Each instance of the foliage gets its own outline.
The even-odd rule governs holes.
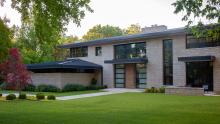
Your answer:
[[[158,88],[152,87],[150,88],[146,88],[144,92],[147,93],[165,93],[165,88],[163,87]]]
[[[2,97],[2,93],[0,93],[0,97]]]
[[[83,37],[83,40],[87,41],[97,39],[111,37],[115,36],[119,36],[123,35],[123,30],[118,27],[116,27],[108,25],[103,26],[99,24],[100,25],[97,25],[93,27],[90,29],[89,30]]]
[[[10,94],[6,96],[6,100],[12,100],[16,99],[16,95],[14,94]]]
[[[91,86],[87,86],[86,89],[89,90],[98,90],[108,88],[106,86],[102,86],[90,85]]]
[[[47,98],[49,100],[56,100],[56,97],[53,95],[48,95]]]
[[[27,97],[25,93],[20,93],[18,97],[20,99],[26,99]]]
[[[37,91],[42,92],[60,92],[61,90],[55,86],[51,85],[46,85],[42,84],[44,85],[40,85],[37,87]]]
[[[24,89],[23,91],[32,91],[32,92],[36,91],[36,86],[32,84],[28,84]]]
[[[6,59],[8,54],[8,51],[11,46],[11,31],[4,21],[0,18],[0,63]]]
[[[45,95],[42,93],[37,93],[36,96],[37,100],[41,100],[45,99]]]
[[[0,70],[2,77],[3,75],[4,82],[6,82],[6,86],[11,89],[14,90],[20,90],[24,89],[24,88],[31,80],[30,75],[26,68],[26,67],[23,63],[19,52],[17,48],[13,48],[9,50],[9,59],[0,65]]]
[[[124,33],[129,35],[132,34],[137,34],[141,32],[141,26],[138,24],[131,24],[130,26],[126,28],[124,32],[126,32]]]
[[[86,90],[86,87],[82,85],[78,84],[67,84],[63,87],[62,91],[64,92],[75,91],[82,91]]]
[[[219,27],[220,21],[220,10],[219,5],[220,7],[220,1],[218,0],[177,0],[176,2],[172,4],[175,8],[174,14],[175,12],[176,14],[181,12],[185,13],[185,14],[182,19],[183,21],[187,21],[188,23],[188,27],[193,23],[195,19],[199,19],[200,20],[197,26],[193,26],[190,30],[190,33],[192,33],[197,37],[211,37],[215,39],[219,39],[220,37],[220,25]],[[214,28],[212,23],[211,27],[205,28],[205,26],[201,20],[201,18],[204,18],[210,21],[214,21]],[[217,27],[215,27],[216,25],[217,23]]]
[[[91,83],[91,85],[97,85],[97,80],[94,78],[92,78]]]

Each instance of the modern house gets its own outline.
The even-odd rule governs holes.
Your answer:
[[[205,87],[208,91],[220,92],[220,41],[216,40],[201,38],[199,39],[195,38],[191,35],[187,34],[185,28],[167,29],[163,26],[158,28],[154,25],[152,33],[152,28],[148,27],[145,32],[138,34],[113,37],[77,43],[67,44],[59,47],[71,50],[70,51],[70,57],[65,61],[61,62],[37,64],[27,66],[33,73],[32,79],[37,83],[41,78],[41,83],[45,82],[49,82],[60,87],[61,87],[66,83],[78,83],[89,84],[89,80],[92,78],[96,78],[100,85],[106,85],[113,88],[141,88],[152,87],[171,86]],[[48,81],[49,78],[55,81]]]

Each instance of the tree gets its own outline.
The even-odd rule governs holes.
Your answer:
[[[99,24],[100,25],[97,25],[90,29],[89,30],[83,37],[83,40],[87,40],[85,41],[92,40],[102,38],[112,37],[115,36],[119,36],[123,35],[123,30],[118,27],[116,27],[108,25],[103,26]]]
[[[19,52],[17,48],[11,48],[9,51],[9,59],[0,65],[0,72],[3,77],[4,81],[6,82],[6,86],[8,89],[17,90],[21,91],[27,84],[31,82],[31,79],[29,73],[26,68],[26,67],[23,63]]]
[[[141,32],[141,26],[138,24],[131,24],[130,26],[125,29],[125,34],[136,34]]]
[[[7,26],[5,21],[2,21],[4,20],[0,18],[0,63],[5,60],[8,54],[8,51],[11,46],[11,38],[12,34],[11,36],[11,31],[9,27]]]
[[[176,14],[181,12],[185,13],[185,14],[182,19],[183,21],[187,21],[188,23],[187,27],[190,27],[196,18],[200,20],[196,26],[192,26],[192,28],[190,28],[190,32],[194,34],[195,36],[200,37],[211,37],[215,39],[219,39],[220,37],[220,1],[218,0],[177,0],[176,2],[172,4],[175,8],[174,14],[175,12]],[[210,21],[213,21],[214,23],[214,24],[207,25],[209,26],[202,24],[205,23],[201,21],[201,18],[204,18]]]

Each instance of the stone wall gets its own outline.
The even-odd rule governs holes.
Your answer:
[[[199,88],[185,87],[168,87],[166,88],[165,89],[165,94],[178,95],[195,95],[200,96],[204,95],[204,89],[203,88]]]

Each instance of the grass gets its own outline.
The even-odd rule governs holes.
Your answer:
[[[220,120],[220,97],[194,96],[177,96],[158,94],[132,93],[122,93],[124,94],[119,94],[104,96],[88,98],[66,101],[0,101],[0,124],[10,124],[8,123],[17,124],[82,124],[86,123],[93,124],[147,124],[145,123],[152,124],[219,124]]]
[[[103,92],[105,91],[97,90],[90,90],[86,91],[80,91],[66,92],[40,92],[42,93],[47,96],[49,95],[62,96],[78,95],[83,94],[92,93]],[[1,92],[4,93],[20,93],[17,91],[3,90],[5,91],[0,91],[1,94]],[[22,93],[30,94],[34,94],[32,95],[39,93],[39,92],[32,92],[26,91],[22,91]]]

